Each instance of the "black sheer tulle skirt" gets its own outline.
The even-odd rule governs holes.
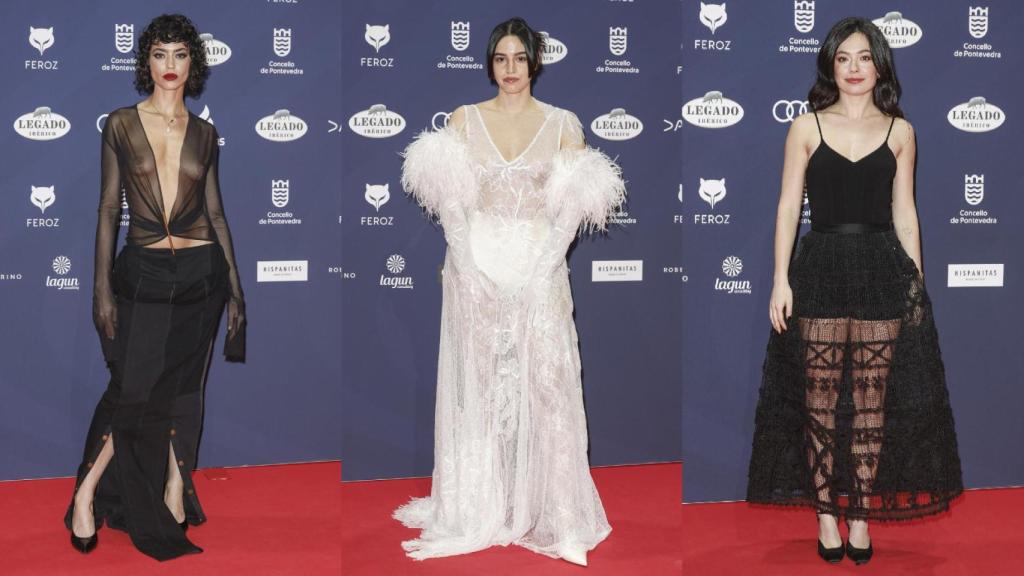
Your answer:
[[[942,512],[963,488],[954,426],[930,301],[920,274],[892,231],[839,234],[812,231],[802,238],[791,266],[790,282],[794,295],[794,311],[783,334],[771,333],[763,370],[748,481],[748,501],[756,503],[810,506],[819,512],[855,519],[904,520]]]
[[[126,246],[114,264],[114,289],[117,300],[118,327],[114,341],[100,335],[110,374],[108,386],[96,408],[86,440],[84,458],[78,470],[75,492],[91,469],[105,442],[112,436],[114,456],[102,475],[94,498],[94,513],[97,530],[104,522],[111,528],[127,531],[138,550],[161,561],[203,551],[189,541],[163,501],[171,447],[184,484],[186,521],[194,526],[206,521],[191,479],[202,421],[203,386],[211,353],[212,341],[227,295],[227,263],[218,243],[172,251]],[[65,524],[70,530],[73,500],[65,515]]]

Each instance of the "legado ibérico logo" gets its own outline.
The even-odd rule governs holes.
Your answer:
[[[872,21],[883,33],[892,49],[910,46],[918,42],[923,36],[923,31],[919,25],[912,21],[903,17],[901,13],[897,11],[892,11],[883,16]]]
[[[546,65],[558,62],[565,58],[568,52],[567,46],[557,39],[553,37],[547,32],[541,30],[540,34],[544,37],[544,45],[542,53],[542,63]]]
[[[406,123],[405,119],[399,114],[390,110],[383,104],[375,104],[365,110],[358,112],[349,118],[348,124],[350,129],[357,134],[370,138],[387,138],[398,134],[404,130]]]
[[[743,117],[744,111],[740,103],[725,97],[721,91],[709,91],[701,97],[693,99],[685,103],[682,108],[682,118],[695,126],[706,128],[724,128],[737,124]]]
[[[231,48],[225,43],[214,38],[212,34],[208,33],[204,33],[199,36],[202,42],[206,53],[207,63],[210,66],[217,66],[229,60],[232,54]]]
[[[308,125],[304,120],[292,114],[286,109],[279,109],[273,114],[262,118],[256,123],[255,130],[261,137],[274,142],[285,142],[299,139],[308,131]]]
[[[977,96],[972,98],[967,102],[959,104],[951,109],[947,115],[947,119],[951,125],[962,131],[978,133],[991,131],[996,129],[1004,123],[1006,117],[1004,112],[997,106],[988,102],[985,97]]]
[[[42,141],[54,140],[64,136],[70,131],[71,125],[68,119],[61,115],[52,111],[49,107],[42,106],[17,118],[14,123],[14,129],[20,135],[28,139]]]
[[[615,141],[629,140],[639,135],[643,130],[643,124],[639,119],[627,113],[624,108],[616,108],[606,114],[599,116],[592,121],[591,126],[592,132],[603,139]]]

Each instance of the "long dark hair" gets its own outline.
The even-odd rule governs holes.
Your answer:
[[[488,76],[492,84],[497,85],[493,70],[493,60],[498,41],[507,36],[516,36],[523,43],[527,58],[531,80],[531,86],[542,71],[542,57],[544,46],[544,36],[532,29],[523,18],[514,17],[499,24],[493,29],[488,42],[486,55]]]
[[[135,88],[141,94],[151,94],[154,89],[154,82],[151,75],[148,59],[150,50],[153,44],[160,43],[167,44],[180,42],[187,46],[190,57],[190,73],[185,85],[184,96],[196,98],[201,95],[205,87],[205,83],[210,73],[206,58],[205,48],[196,28],[189,18],[180,14],[165,14],[152,19],[140,36],[135,54],[136,60]]]
[[[847,17],[835,24],[828,33],[817,57],[817,79],[809,93],[808,100],[812,110],[819,111],[833,104],[838,100],[839,94],[834,75],[834,60],[839,47],[850,35],[859,32],[866,35],[874,66],[879,76],[873,90],[873,100],[876,107],[885,114],[891,117],[905,117],[898,104],[902,91],[896,75],[891,48],[881,30],[867,19],[856,17]]]

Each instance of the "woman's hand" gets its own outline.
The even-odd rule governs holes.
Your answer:
[[[228,332],[233,337],[246,321],[245,316],[245,306],[243,300],[232,297],[229,301],[228,306]]]
[[[117,327],[117,309],[115,300],[113,294],[108,292],[98,295],[94,295],[93,304],[93,312],[94,322],[98,331],[109,340],[115,339]]]
[[[771,295],[769,313],[772,325],[776,332],[780,333],[784,331],[788,328],[786,321],[792,314],[793,294],[790,285],[786,279],[774,285]]]

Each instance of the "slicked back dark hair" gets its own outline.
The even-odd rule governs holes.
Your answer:
[[[834,75],[834,61],[840,45],[852,34],[860,32],[867,38],[874,66],[879,75],[873,91],[873,103],[886,115],[894,117],[905,117],[898,104],[902,91],[895,71],[892,51],[884,35],[879,28],[867,19],[856,17],[847,17],[836,23],[828,33],[817,55],[817,79],[809,93],[808,100],[812,110],[820,111],[838,101],[839,94]]]
[[[493,85],[497,85],[493,69],[493,60],[499,41],[506,36],[514,36],[520,39],[524,46],[530,71],[531,85],[535,82],[542,70],[542,57],[544,46],[544,36],[530,27],[523,18],[515,17],[497,25],[493,30],[488,41],[486,56],[488,77]]]
[[[201,95],[205,87],[205,83],[210,73],[206,58],[205,48],[196,28],[189,18],[180,14],[163,14],[153,19],[140,35],[135,53],[136,63],[135,88],[141,94],[152,94],[154,85],[148,60],[150,51],[154,44],[182,43],[187,46],[191,60],[190,65],[189,76],[185,84],[184,96],[195,98]]]

